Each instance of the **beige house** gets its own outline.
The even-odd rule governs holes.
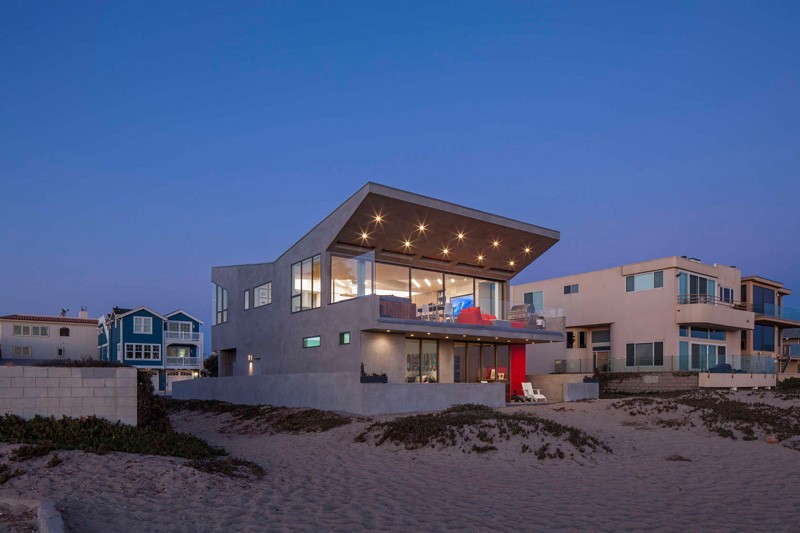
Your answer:
[[[769,371],[774,365],[775,351],[753,350],[753,332],[760,319],[766,320],[761,307],[759,314],[753,312],[751,293],[743,294],[744,283],[739,268],[717,264],[709,265],[692,258],[674,256],[607,269],[513,286],[511,299],[522,300],[534,309],[545,306],[562,308],[566,316],[567,335],[565,341],[544,345],[527,346],[527,367],[529,373],[614,371],[699,371],[730,363],[734,369]],[[751,349],[743,352],[743,336]],[[763,357],[741,357],[742,353],[756,355]]]
[[[782,347],[781,345],[782,371],[787,374],[800,374],[800,327],[795,328],[784,329],[781,337]]]
[[[790,290],[784,287],[782,283],[757,276],[749,276],[742,279],[741,290],[742,298],[755,313],[755,327],[752,334],[747,333],[742,336],[741,349],[742,354],[751,355],[765,354],[778,358],[782,372],[791,370],[787,367],[792,366],[790,350],[784,347],[790,342],[791,337],[787,338],[784,334],[794,328],[800,327],[800,310],[784,306],[783,299],[791,294]],[[792,371],[797,371],[796,360]],[[800,352],[793,357],[800,356]]]
[[[8,315],[0,317],[0,362],[9,362],[24,363],[33,361],[62,358],[77,359],[97,357],[97,341],[98,319],[89,319],[87,310],[81,310],[78,317],[29,315],[19,314]]]

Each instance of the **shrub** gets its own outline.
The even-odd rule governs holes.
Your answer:
[[[148,372],[139,370],[137,373],[137,421],[139,427],[141,428],[159,432],[168,432],[172,431],[172,426],[168,416],[165,404],[163,398],[155,394],[151,379]]]
[[[94,368],[110,367],[114,368],[127,366],[117,362],[103,361],[95,359],[86,358],[78,360],[72,359],[55,359],[36,362],[33,366],[46,367],[71,367]]]
[[[203,365],[209,377],[218,377],[218,354],[213,354],[204,360]]]

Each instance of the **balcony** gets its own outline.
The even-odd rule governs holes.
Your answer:
[[[200,364],[200,358],[196,357],[188,357],[170,356],[166,356],[166,368],[199,368]]]
[[[169,331],[164,331],[164,338],[166,343],[184,342],[199,343],[203,343],[203,333],[197,332]]]
[[[521,340],[526,342],[537,341],[560,341],[564,339],[565,321],[563,310],[546,308],[533,311],[528,304],[504,302],[500,304],[501,310],[499,317],[474,306],[455,310],[452,304],[418,306],[406,298],[388,297],[379,297],[378,321],[384,329],[392,329],[411,333],[419,332],[467,337],[492,337],[506,341]]]
[[[676,324],[689,325],[728,330],[752,330],[754,326],[755,316],[747,303],[717,298],[706,294],[678,295],[676,311]]]
[[[777,306],[773,304],[768,304],[763,304],[754,305],[753,309],[760,321],[763,318],[771,319],[782,324],[800,325],[800,309],[793,308],[782,306]]]

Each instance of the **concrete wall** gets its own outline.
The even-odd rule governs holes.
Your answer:
[[[566,383],[563,385],[564,391],[564,402],[574,401],[595,399],[599,399],[599,383]]]
[[[13,367],[0,367],[0,413],[18,415],[27,419],[38,415],[60,417],[95,416],[132,425],[137,424],[137,383],[136,370],[132,368],[82,368],[17,366]]]
[[[583,378],[587,376],[591,377],[592,374],[536,374],[527,376],[526,380],[532,384],[532,388],[536,389],[540,389],[548,401],[553,401],[558,402],[567,401],[564,393],[566,384],[572,383],[574,384],[583,383]]]
[[[775,374],[756,374],[734,373],[730,374],[716,373],[699,373],[699,388],[730,388],[734,387],[741,388],[764,387],[775,387],[777,380]]]
[[[87,358],[96,359],[98,354],[97,335],[97,324],[83,324],[4,320],[0,322],[0,348],[2,352],[2,359],[18,358],[14,356],[14,346],[30,346],[32,355],[28,359],[41,360],[59,359],[58,352],[59,348],[63,349],[64,355],[60,358],[79,359]],[[38,326],[47,326],[49,330],[49,336],[14,336],[13,331],[13,325]],[[69,328],[70,336],[61,338],[59,330],[63,327]]]
[[[432,411],[444,409],[456,404],[475,403],[498,407],[505,406],[504,383],[476,384],[410,384],[400,383],[378,384],[360,384],[358,373],[306,373],[300,374],[266,375],[247,377],[206,378],[173,383],[173,398],[180,399],[220,400],[238,404],[287,406],[292,407],[305,407],[368,415]]]
[[[605,390],[616,392],[629,393],[693,390],[698,388],[698,374],[681,375],[681,372],[676,375],[671,372],[653,372],[655,373],[625,374],[624,379],[617,379],[606,382]]]

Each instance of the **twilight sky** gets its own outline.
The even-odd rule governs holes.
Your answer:
[[[688,255],[741,268],[800,289],[800,8],[798,2],[572,2],[395,3],[381,2],[180,3],[20,2],[5,0],[0,9],[0,313],[52,313],[87,305],[93,318],[116,306],[147,306],[164,313],[180,307],[210,323],[210,266],[273,260],[369,179],[562,231],[562,241],[516,278],[523,282],[671,255]]]

